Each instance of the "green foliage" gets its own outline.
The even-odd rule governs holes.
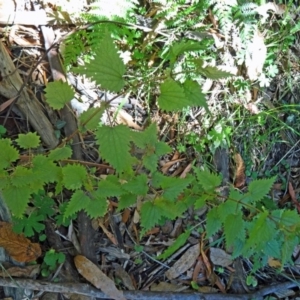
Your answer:
[[[16,139],[16,141],[21,148],[26,149],[35,148],[39,146],[40,144],[40,137],[36,134],[38,133],[32,133],[30,132],[26,134],[20,134],[18,135],[18,139]]]
[[[47,277],[57,268],[59,264],[62,264],[65,260],[65,256],[63,253],[59,252],[59,253],[54,250],[55,249],[50,249],[45,254],[43,263],[41,267],[41,273],[43,277]]]
[[[67,82],[59,81],[49,82],[45,90],[46,91],[46,95],[47,101],[50,106],[55,109],[62,109],[66,103],[67,103],[73,99],[75,94],[71,86],[66,83]]]
[[[79,132],[93,131],[99,148],[99,156],[116,171],[104,178],[95,176],[93,171],[79,162],[72,164],[66,160],[72,156],[72,151],[68,145],[52,150],[47,154],[30,155],[30,161],[24,165],[18,164],[20,154],[18,149],[27,150],[40,146],[40,140],[36,133],[20,134],[14,147],[10,139],[0,138],[0,187],[4,198],[13,216],[16,231],[23,231],[28,237],[44,231],[43,221],[47,218],[55,218],[57,225],[68,226],[79,211],[83,210],[92,218],[105,216],[109,201],[116,201],[119,211],[136,205],[137,199],[141,200],[140,217],[141,235],[168,219],[173,221],[191,208],[198,209],[205,207],[209,210],[206,217],[206,237],[209,238],[216,234],[223,236],[227,249],[232,249],[233,257],[243,256],[254,260],[254,269],[265,265],[270,257],[280,259],[283,265],[291,260],[293,249],[299,242],[298,234],[300,225],[299,217],[296,211],[281,209],[268,204],[268,194],[275,181],[274,177],[265,179],[253,180],[244,194],[231,187],[229,195],[226,199],[218,192],[223,177],[205,169],[193,168],[193,173],[183,178],[168,177],[157,170],[161,156],[172,152],[174,148],[158,138],[157,124],[147,124],[142,132],[134,131],[124,125],[117,125],[110,118],[108,124],[101,124],[101,116],[111,106],[108,100],[99,108],[90,108],[79,117]],[[232,73],[210,62],[221,61],[216,52],[227,53],[227,43],[234,28],[240,31],[240,44],[246,46],[236,50],[237,56],[234,66],[243,66],[247,46],[252,42],[253,34],[259,27],[252,22],[254,13],[249,10],[259,6],[242,5],[238,8],[236,0],[219,1],[208,0],[204,1],[192,1],[191,5],[183,7],[180,1],[172,1],[166,6],[162,5],[154,19],[157,24],[170,31],[163,31],[159,38],[155,35],[160,29],[149,32],[139,31],[132,23],[125,27],[120,23],[114,24],[108,21],[92,26],[86,31],[78,31],[65,42],[63,53],[66,67],[75,64],[78,56],[83,57],[84,65],[71,66],[73,71],[94,81],[104,90],[127,95],[150,95],[145,101],[146,107],[154,106],[168,112],[176,112],[192,108],[208,108],[201,86],[207,78],[219,82],[230,82]],[[233,134],[232,125],[228,126],[223,120],[217,120],[215,124],[209,124],[205,135],[200,137],[189,134],[194,144],[201,143],[213,152],[219,147],[229,145]],[[74,91],[68,83],[59,81],[47,84],[46,99],[49,105],[55,109],[60,109],[74,97]],[[217,18],[220,28],[225,37],[225,45],[217,49],[217,42],[202,24],[209,8]],[[45,256],[43,274],[49,274],[65,257],[51,249]],[[191,231],[187,230],[158,258],[166,259],[187,241]],[[223,85],[224,90],[231,88],[239,89],[242,95],[252,84],[247,78],[235,79],[234,84]],[[278,70],[271,59],[265,73],[270,77],[274,76]],[[190,34],[201,39],[196,41],[188,39],[184,32],[191,29],[198,29]],[[61,203],[57,203],[40,190],[49,189]],[[68,196],[64,203],[58,195]],[[124,58],[131,59],[129,68]],[[294,32],[300,29],[295,25]],[[0,131],[0,137],[6,132]],[[126,1],[131,4],[137,1]]]

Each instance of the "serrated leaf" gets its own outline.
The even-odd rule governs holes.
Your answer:
[[[94,107],[90,108],[82,113],[79,118],[80,124],[80,130],[81,132],[85,132],[88,130],[94,130],[98,127],[105,109],[105,105],[101,105],[101,107]]]
[[[250,248],[250,247],[258,249],[258,248],[263,249],[265,245],[265,243],[271,240],[276,237],[277,231],[275,227],[274,222],[267,218],[269,214],[267,210],[263,212],[259,213],[253,220],[250,228],[248,228],[248,233],[249,237],[246,242],[245,249]]]
[[[234,75],[229,72],[224,71],[216,67],[209,66],[203,67],[204,61],[201,59],[194,59],[193,61],[197,67],[197,71],[201,73],[203,75],[210,79],[215,80],[221,79],[230,77]]]
[[[206,203],[206,201],[210,200],[211,199],[211,195],[206,194],[202,194],[204,195],[200,195],[199,198],[198,196],[194,204],[195,209],[199,209],[203,207]]]
[[[82,66],[73,69],[76,72],[85,75],[91,78],[104,89],[113,92],[119,92],[123,87],[125,83],[123,79],[123,75],[125,74],[125,66],[123,62],[118,53],[113,41],[108,32],[107,32],[102,40],[100,44],[102,46],[95,50],[95,54],[94,59]]]
[[[51,150],[48,156],[49,159],[53,161],[58,161],[67,159],[71,157],[72,153],[72,149],[68,147],[64,146],[66,147],[58,148]]]
[[[92,218],[95,218],[104,216],[107,211],[108,203],[107,199],[103,197],[100,190],[98,190],[91,193],[91,197],[86,205],[84,209],[88,215]]]
[[[161,211],[159,207],[155,205],[152,201],[147,201],[143,203],[141,209],[141,225],[143,229],[142,230],[141,235],[142,235],[147,231],[155,226],[159,221],[161,217]]]
[[[24,186],[29,185],[31,184],[35,177],[33,174],[33,173],[32,169],[28,169],[24,167],[20,166],[17,166],[14,171],[10,176],[12,185],[13,185],[16,187],[20,187]]]
[[[137,198],[137,196],[133,194],[129,193],[128,193],[120,196],[118,204],[118,211],[123,210],[121,209],[127,208],[135,204],[136,204]]]
[[[74,97],[75,93],[71,86],[66,82],[59,80],[60,81],[56,81],[48,83],[46,88],[45,89],[46,95],[46,99],[49,106],[55,109],[62,109],[67,102],[71,101]]]
[[[35,207],[38,211],[38,214],[44,217],[44,218],[53,216],[55,212],[53,208],[55,203],[53,199],[47,196],[44,191],[43,191],[38,194],[33,195],[33,203]]]
[[[163,260],[168,258],[169,257],[174,253],[182,246],[185,244],[191,233],[190,229],[189,231],[188,229],[187,231],[179,235],[173,244],[166,249],[162,254],[158,256],[158,259],[163,259]]]
[[[166,154],[171,152],[172,150],[172,148],[167,144],[166,143],[157,141],[155,144],[155,153],[158,157]]]
[[[158,101],[159,107],[163,110],[168,111],[172,111],[181,110],[186,107],[190,105],[190,102],[186,96],[183,88],[180,83],[177,82],[172,79],[167,79],[161,84],[160,89],[160,96],[158,97]]]
[[[219,217],[218,212],[218,207],[214,207],[208,212],[207,216],[207,220],[206,227],[207,237],[211,237],[214,234],[221,229],[222,223]]]
[[[296,210],[292,210],[285,209],[282,213],[280,223],[280,225],[283,225],[289,227],[296,226],[294,227],[299,227],[300,223],[300,217]]]
[[[170,60],[171,64],[173,64],[178,56],[184,53],[184,52],[193,51],[198,51],[204,49],[206,49],[204,45],[200,44],[199,42],[195,42],[190,40],[186,41],[181,41],[172,45],[170,49]]]
[[[237,204],[235,201],[231,201],[231,199],[227,199],[227,200],[219,205],[217,209],[219,217],[222,222],[224,222],[228,215],[233,214],[237,214],[235,213],[239,212]]]
[[[200,185],[202,186],[205,191],[211,191],[219,186],[221,186],[220,185],[222,181],[222,177],[219,175],[212,173],[205,169],[206,170],[201,170],[198,168],[194,168],[195,174],[196,172],[197,180],[198,180]]]
[[[131,171],[132,167],[133,157],[129,154],[130,146],[130,129],[123,125],[119,125],[114,127],[104,126],[97,129],[96,135],[97,139],[97,143],[100,145],[99,148],[102,157],[114,167],[118,173],[125,171]]]
[[[30,132],[26,134],[20,134],[18,135],[18,139],[16,139],[16,141],[21,148],[26,149],[35,148],[39,146],[40,144],[40,138],[35,131],[34,133]]]
[[[14,186],[10,186],[3,189],[2,194],[6,203],[12,214],[14,216],[18,218],[21,218],[25,211],[30,198],[31,192],[32,192],[31,187],[27,186],[16,188]]]
[[[277,240],[273,239],[273,240],[267,242],[265,245],[263,250],[265,255],[268,255],[266,256],[276,258],[280,259],[281,257],[281,252],[280,250],[281,246]]]
[[[64,214],[64,219],[69,217],[75,214],[86,207],[86,206],[90,200],[90,199],[83,190],[76,190],[71,197],[64,211],[63,216]]]
[[[242,218],[242,214],[240,213],[236,213],[238,214],[231,214],[227,216],[224,222],[224,231],[226,243],[227,248],[232,247],[234,243],[237,238],[241,241],[245,241],[245,224]]]
[[[11,163],[16,161],[19,157],[19,153],[17,149],[11,145],[11,140],[9,139],[1,139],[0,142],[0,167],[1,169],[9,167]]]
[[[73,190],[81,188],[85,183],[87,179],[87,172],[85,167],[81,165],[75,164],[73,165],[68,165],[64,167],[63,167],[62,171],[63,177],[63,181],[67,189]]]
[[[24,233],[25,237],[29,237],[33,236],[35,232],[39,233],[43,230],[45,229],[45,225],[40,222],[44,221],[44,217],[36,212],[33,212],[33,213],[26,217],[21,219],[14,218],[13,221],[13,227],[16,233]]]
[[[157,143],[157,124],[153,123],[152,123],[143,131],[142,132],[138,132],[132,131],[131,133],[131,137],[133,141],[139,148],[143,149],[148,145],[152,145],[156,143]]]
[[[206,99],[203,93],[202,92],[200,85],[196,82],[191,80],[186,80],[183,85],[184,91],[187,99],[189,100],[190,104],[189,106],[200,106],[205,108],[208,113],[209,111],[208,106],[206,102]]]
[[[146,175],[144,174],[143,174],[135,177],[126,183],[122,185],[122,188],[126,190],[126,191],[136,195],[146,195],[146,194],[148,190],[148,179]]]
[[[60,168],[53,163],[50,159],[42,155],[36,155],[32,160],[32,165],[33,165],[32,169],[35,176],[35,180],[39,181],[43,183],[52,183],[59,180],[59,178]]]
[[[176,204],[164,198],[160,197],[154,200],[154,205],[159,208],[160,212],[160,215],[167,218],[172,220],[176,218],[176,217],[180,217],[179,213],[180,212],[176,211]]]
[[[150,154],[152,155],[145,155],[143,158],[143,164],[147,170],[148,169],[151,173],[153,173],[157,170],[158,158],[155,154]]]
[[[276,179],[276,177],[271,177],[273,178],[265,179],[261,179],[253,181],[249,184],[248,193],[245,195],[248,196],[251,198],[252,202],[256,202],[261,200],[268,194]]]
[[[105,197],[110,197],[115,196],[115,197],[119,196],[124,193],[124,192],[120,183],[118,180],[117,176],[113,175],[109,175],[106,179],[100,181],[98,185],[98,188],[101,193],[102,196]]]

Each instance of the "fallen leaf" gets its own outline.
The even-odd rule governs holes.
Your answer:
[[[0,271],[0,276],[3,277],[16,277],[31,278],[35,278],[35,276],[39,274],[40,270],[40,265],[36,264],[38,265],[29,265],[24,267],[12,266],[8,267],[4,266],[5,269],[1,270]]]
[[[113,266],[115,270],[115,275],[121,279],[125,287],[129,290],[135,290],[135,288],[133,284],[132,280],[128,273],[126,272],[122,266],[116,263],[113,263]]]
[[[240,154],[238,153],[237,152],[234,156],[235,164],[236,165],[234,185],[237,188],[242,188],[245,184],[246,181],[245,168],[244,162]]]
[[[123,292],[118,290],[115,285],[114,281],[109,278],[100,270],[98,266],[93,263],[85,257],[81,255],[77,255],[74,259],[75,265],[79,273],[87,280],[97,288],[102,290],[105,294],[113,299],[120,300],[126,300],[126,299],[123,294]]]
[[[195,262],[200,253],[200,246],[201,245],[197,244],[188,249],[181,257],[170,269],[165,272],[165,274],[169,280],[170,280],[179,276],[184,272],[194,265]]]
[[[210,248],[210,259],[214,265],[218,265],[224,267],[226,267],[232,264],[233,262],[233,261],[230,255],[228,254],[223,250],[219,248],[212,248],[214,247]]]
[[[281,268],[282,266],[281,262],[278,260],[271,257],[268,259],[268,264],[270,267],[277,268]]]
[[[162,292],[179,292],[185,290],[189,288],[188,286],[181,285],[168,283],[166,282],[160,282],[157,284],[152,284],[150,288],[151,291]]]
[[[2,247],[6,250],[10,257],[19,262],[29,262],[37,259],[41,254],[41,249],[39,243],[33,243],[22,234],[16,234],[12,229],[12,224],[5,222],[0,222],[0,247]]]

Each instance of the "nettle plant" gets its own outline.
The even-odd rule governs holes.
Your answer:
[[[40,190],[51,189],[53,196],[65,194],[70,195],[57,214],[61,214],[56,222],[60,223],[74,217],[79,210],[84,210],[92,218],[104,216],[107,212],[109,200],[118,201],[118,211],[136,205],[138,198],[142,203],[140,209],[141,236],[156,225],[167,219],[173,220],[180,216],[191,207],[198,209],[206,206],[210,209],[207,215],[206,238],[223,233],[227,249],[232,252],[233,257],[242,256],[252,258],[255,263],[255,269],[265,265],[270,257],[280,260],[283,266],[286,262],[291,262],[291,256],[294,248],[298,243],[299,217],[296,211],[285,209],[267,210],[262,202],[267,196],[276,178],[257,180],[251,182],[246,193],[242,193],[231,186],[229,196],[225,199],[219,193],[218,188],[221,184],[222,176],[194,167],[192,173],[183,178],[168,177],[158,171],[158,162],[161,156],[173,151],[167,143],[158,140],[157,124],[151,124],[139,133],[123,125],[115,125],[112,119],[107,125],[100,122],[101,116],[109,107],[109,101],[102,103],[100,108],[90,108],[79,117],[79,129],[83,134],[88,130],[94,132],[101,158],[112,166],[115,172],[103,178],[96,175],[96,170],[85,166],[82,162],[67,163],[73,152],[67,144],[44,154],[34,154],[35,150],[40,146],[40,140],[36,133],[21,134],[14,142],[5,138],[0,138],[0,187],[2,194],[14,218],[19,220],[18,229],[32,235],[34,231],[43,231],[42,223],[44,219],[54,214],[55,203],[47,198],[43,211],[40,198],[46,196]],[[205,100],[198,82],[188,77],[189,69],[184,80],[175,78],[173,71],[179,58],[187,52],[196,50],[203,46],[197,42],[183,40],[171,46],[165,58],[170,64],[169,69],[154,82],[149,82],[152,86],[159,85],[159,94],[156,102],[162,110],[177,111],[190,106],[206,106]],[[73,72],[87,76],[100,85],[102,89],[121,95],[137,88],[142,83],[132,80],[110,34],[106,31],[101,42],[101,47],[94,52],[93,59],[84,65],[73,68]],[[55,109],[60,109],[74,97],[74,90],[66,83],[60,81],[47,84],[46,98],[49,105]],[[214,67],[205,67],[196,59],[196,63],[192,65],[194,72],[215,78],[228,76],[229,74]],[[189,229],[160,258],[166,258],[186,241],[191,231]],[[25,227],[22,221],[29,218],[33,221]],[[135,156],[135,148],[139,148],[139,156]],[[26,156],[21,154],[26,150]]]

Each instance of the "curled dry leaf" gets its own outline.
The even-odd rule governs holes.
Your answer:
[[[41,254],[41,249],[39,243],[33,243],[23,235],[21,234],[17,234],[12,231],[12,224],[5,222],[0,222],[0,247],[4,248],[10,256],[10,257],[19,262],[29,262],[37,259]]]
[[[5,277],[14,277],[31,278],[35,278],[40,272],[40,265],[27,265],[29,266],[21,267],[15,266],[11,266],[2,270],[0,270],[0,276]]]
[[[197,244],[188,249],[182,256],[165,274],[169,280],[170,280],[179,276],[184,272],[188,270],[195,262],[200,253],[200,246],[201,245]]]
[[[237,188],[242,188],[245,184],[246,181],[245,168],[244,162],[240,154],[238,153],[237,152],[234,156],[235,163],[236,165],[234,185]]]
[[[210,259],[214,265],[218,265],[224,267],[226,267],[232,264],[233,262],[231,255],[230,255],[223,250],[219,248],[215,248],[211,247],[210,250]]]
[[[119,291],[116,287],[114,282],[109,278],[100,270],[98,266],[97,266],[85,257],[81,255],[77,255],[74,260],[76,268],[80,274],[97,288],[102,290],[105,294],[113,299],[120,300],[127,300],[124,296],[122,291]]]

